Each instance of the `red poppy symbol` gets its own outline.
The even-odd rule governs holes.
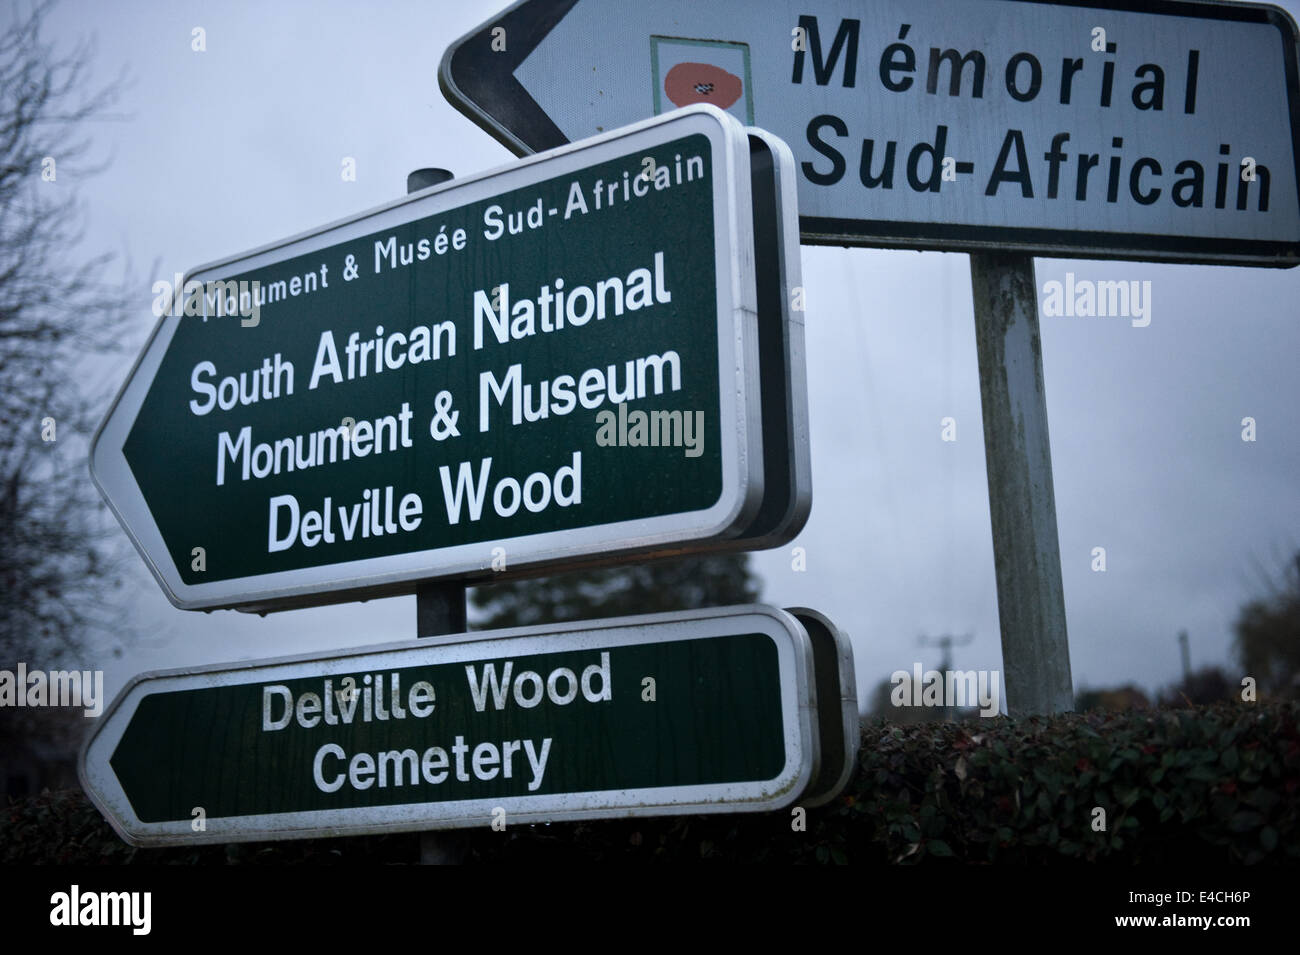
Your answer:
[[[691,62],[682,62],[671,68],[665,78],[664,85],[666,95],[678,108],[698,103],[709,103],[725,110],[738,101],[743,91],[743,84],[740,78],[712,64]]]

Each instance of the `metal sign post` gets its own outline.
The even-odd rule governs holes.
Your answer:
[[[987,477],[994,551],[1008,715],[1050,714],[1074,709],[1051,461],[1033,259],[1021,253],[971,253],[971,266]]]
[[[461,581],[435,581],[418,583],[416,591],[417,638],[447,635],[467,632],[467,586]],[[437,834],[423,831],[420,835],[420,859],[422,864],[454,864],[462,861],[464,853],[463,840],[459,840],[455,834]],[[449,181],[455,176],[447,169],[430,167],[413,170],[407,177],[407,190],[408,194]]]

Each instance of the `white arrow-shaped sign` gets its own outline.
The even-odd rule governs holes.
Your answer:
[[[444,93],[459,108],[518,154],[556,147],[692,103],[709,102],[786,140],[798,159],[801,226],[804,242],[951,249],[1014,248],[1038,254],[1292,266],[1300,262],[1300,84],[1297,80],[1297,26],[1286,12],[1272,5],[1120,2],[1069,4],[1045,0],[945,0],[920,4],[903,0],[714,0],[523,0],[448,48],[439,73]]]

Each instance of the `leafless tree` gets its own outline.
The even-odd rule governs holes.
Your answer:
[[[87,82],[94,50],[87,42],[62,52],[43,35],[51,4],[43,1],[25,9],[9,8],[0,24],[0,669],[25,661],[29,667],[87,666],[86,649],[107,636],[119,652],[123,635],[115,609],[121,594],[122,537],[93,487],[85,461],[89,439],[110,398],[107,371],[118,377],[141,330],[128,321],[129,263],[116,254],[88,254],[82,247],[85,219],[81,196],[87,179],[104,167],[92,157],[94,124],[114,117],[111,111],[125,86],[124,74],[97,88]],[[119,355],[121,360],[108,364],[105,355]]]

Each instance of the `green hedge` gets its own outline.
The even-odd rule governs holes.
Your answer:
[[[1077,860],[1173,864],[1296,862],[1300,857],[1297,799],[1300,782],[1300,703],[1217,704],[1207,707],[1012,720],[1004,718],[900,727],[877,719],[864,724],[858,771],[845,793],[830,806],[807,812],[807,831],[794,831],[792,813],[677,817],[468,830],[439,837],[470,861],[683,861],[700,860],[828,862],[970,862],[1057,863]],[[411,863],[418,859],[418,837],[411,834],[160,850],[135,850],[121,842],[80,792],[62,792],[13,803],[0,816],[0,861],[7,863]],[[1106,811],[1106,832],[1093,831],[1094,806]]]

